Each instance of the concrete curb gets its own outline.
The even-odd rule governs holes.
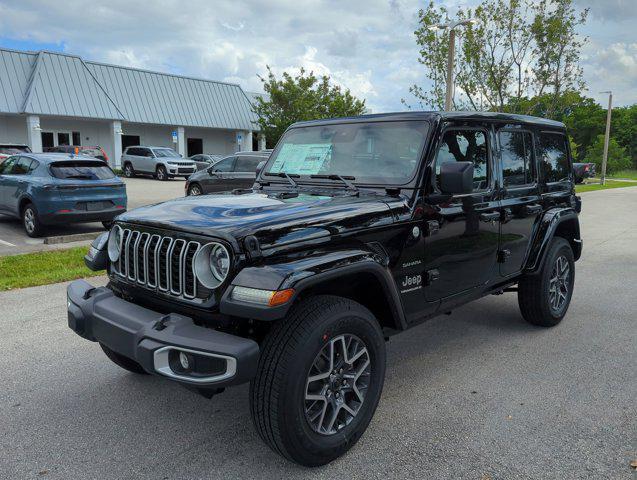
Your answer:
[[[45,237],[44,240],[44,244],[51,245],[74,242],[79,241],[92,240],[98,237],[103,231],[98,231],[96,232],[92,232],[77,234],[66,235]]]

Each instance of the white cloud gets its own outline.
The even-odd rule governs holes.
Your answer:
[[[365,98],[373,111],[402,110],[401,97],[413,103],[408,90],[413,83],[426,84],[425,72],[417,62],[418,50],[413,33],[416,27],[417,12],[425,3],[421,0],[352,0],[345,2],[334,0],[272,0],[265,4],[261,0],[225,1],[192,0],[188,2],[173,0],[140,3],[123,0],[68,0],[58,3],[41,0],[0,0],[0,45],[2,38],[62,45],[68,51],[89,59],[239,83],[249,91],[262,90],[258,75],[265,75],[267,64],[277,73],[302,66],[319,74],[330,74],[334,82],[351,89],[354,94]],[[602,9],[594,0],[577,0],[580,6],[591,4],[599,10],[596,15],[605,21],[591,19],[585,33],[592,39],[585,52],[589,59],[582,63],[593,93],[602,81],[608,84],[604,89],[625,90],[624,102],[635,102],[636,79],[617,75],[617,68],[630,73],[630,60],[634,60],[633,31],[630,22],[611,23],[609,9]],[[622,16],[629,15],[636,0],[613,0],[613,5],[621,7]],[[451,11],[474,4],[476,0],[444,0]]]

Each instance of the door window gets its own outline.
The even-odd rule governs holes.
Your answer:
[[[441,145],[438,151],[436,159],[436,184],[438,188],[440,184],[439,179],[441,164],[449,162],[464,162],[469,161],[474,164],[474,173],[473,177],[474,191],[486,190],[488,186],[489,174],[488,149],[485,132],[473,129],[451,129],[444,132]]]
[[[11,174],[16,175],[27,175],[30,171],[30,167],[32,160],[26,157],[20,157],[18,161],[14,165],[12,171],[11,169]]]
[[[503,185],[506,187],[527,185],[533,182],[534,178],[532,155],[532,138],[531,133],[518,131],[502,131],[498,134],[501,148],[501,154]]]
[[[234,162],[236,157],[228,157],[215,164],[214,167],[214,171],[221,172],[232,172],[233,170]]]
[[[556,133],[544,132],[539,133],[538,150],[539,163],[543,181],[547,183],[551,183],[563,181],[569,179],[570,172],[566,139],[564,135]]]
[[[262,158],[251,156],[238,156],[236,164],[234,171],[239,172],[248,172],[252,173],[256,172],[256,169],[261,159]]]

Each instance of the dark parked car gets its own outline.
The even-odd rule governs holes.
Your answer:
[[[266,161],[269,157],[271,151],[238,152],[221,160],[204,170],[199,171],[189,177],[185,185],[185,191],[187,195],[199,195],[217,192],[228,191],[239,188],[251,188],[254,183],[256,176],[256,170],[259,163]]]
[[[127,371],[157,374],[208,396],[249,381],[250,410],[258,434],[274,451],[302,465],[315,466],[331,462],[354,445],[369,425],[381,395],[385,372],[385,338],[486,295],[516,292],[522,316],[533,325],[552,328],[565,317],[574,288],[575,264],[582,251],[578,218],[581,202],[575,194],[567,134],[563,123],[524,116],[495,113],[410,112],[296,123],[285,132],[251,190],[179,199],[131,211],[119,217],[113,229],[95,241],[86,260],[91,269],[109,268],[109,286],[95,288],[82,279],[71,283],[67,290],[69,327],[84,338],[100,343],[108,358]]]
[[[225,157],[223,155],[203,154],[192,155],[192,156],[188,158],[196,164],[197,170],[203,170],[213,165]]]
[[[596,174],[596,167],[595,163],[573,163],[573,170],[575,183],[579,184],[583,182],[587,178],[593,178]]]
[[[125,185],[104,162],[90,157],[48,153],[40,154],[26,153],[8,158],[0,167],[0,213],[21,218],[26,232],[30,237],[36,237],[42,234],[47,225],[86,222],[101,222],[108,228],[115,217],[126,211],[127,199]]]
[[[64,145],[60,145],[55,147],[49,147],[44,151],[51,153],[65,153],[78,155],[79,154],[96,158],[108,163],[109,159],[105,151],[99,146],[80,146]]]
[[[10,156],[22,153],[30,153],[31,149],[26,145],[21,144],[5,143],[0,143],[0,164]]]

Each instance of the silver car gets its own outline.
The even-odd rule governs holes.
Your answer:
[[[198,171],[203,170],[215,164],[219,161],[225,157],[223,155],[205,154],[198,154],[190,156],[189,159],[195,162]]]
[[[121,163],[124,171],[124,175],[129,178],[139,174],[150,175],[159,180],[164,181],[178,176],[186,178],[197,170],[196,164],[190,159],[184,159],[171,148],[165,147],[139,146],[128,146],[122,155]]]

